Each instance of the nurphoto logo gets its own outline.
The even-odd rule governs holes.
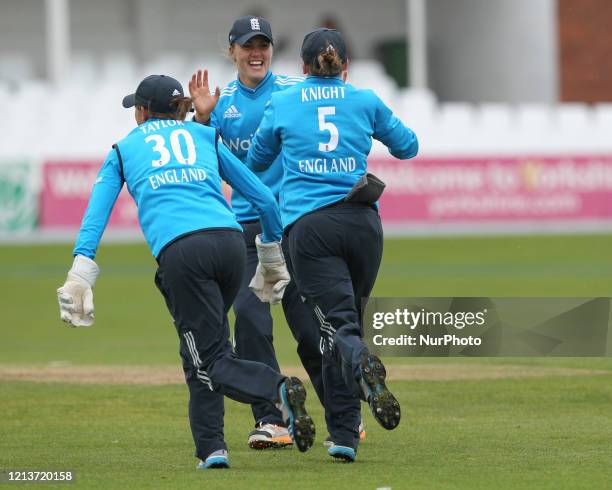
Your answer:
[[[606,356],[608,351],[608,339],[612,334],[610,323],[611,299],[606,297],[587,298],[555,297],[478,297],[381,298],[372,297],[365,302],[363,313],[365,338],[375,355],[396,356],[450,357],[541,356]]]

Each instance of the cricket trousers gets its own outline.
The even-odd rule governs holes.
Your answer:
[[[331,434],[335,443],[356,448],[359,442],[360,400],[363,396],[359,383],[361,356],[368,351],[363,338],[361,311],[362,300],[368,297],[374,285],[382,257],[383,241],[382,227],[378,213],[371,205],[341,202],[306,215],[302,217],[284,232],[288,241],[293,273],[300,293],[304,295],[315,312],[319,322],[323,349],[323,377],[325,396],[326,418],[337,434]]]
[[[172,316],[180,341],[180,351],[185,377],[189,390],[189,418],[197,456],[203,459],[218,449],[227,449],[223,435],[224,395],[242,403],[273,402],[278,399],[278,386],[286,378],[268,365],[238,358],[229,341],[229,326],[227,314],[242,283],[245,261],[245,244],[240,232],[236,230],[220,229],[211,229],[197,232],[181,237],[164,248],[158,257],[158,268],[155,281]]]
[[[259,221],[241,223],[246,250],[246,267],[241,286],[233,305],[235,315],[234,332],[235,351],[240,358],[264,363],[276,370],[280,371],[273,344],[273,322],[270,310],[270,304],[262,302],[252,293],[248,286],[255,273],[258,261],[255,237],[262,232]],[[311,308],[301,299],[294,281],[291,281],[284,292],[282,305],[286,319],[293,336],[297,342],[297,352],[320,400],[323,405],[322,357],[320,350],[320,337],[318,323]],[[281,414],[275,406],[268,402],[258,402],[251,405],[255,423],[271,423],[284,426]],[[285,258],[289,263],[289,255],[287,245],[283,243]]]

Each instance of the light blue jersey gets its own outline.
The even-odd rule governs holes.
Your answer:
[[[150,119],[133,130],[117,144],[122,163],[115,148],[110,151],[96,179],[73,253],[84,255],[93,259],[115,202],[123,185],[124,181],[138,208],[139,223],[153,255],[157,257],[164,246],[179,237],[194,231],[215,228],[241,229],[221,190],[222,179],[239,190],[250,201],[261,217],[263,230],[263,241],[279,240],[282,229],[278,209],[274,195],[222,144],[216,145],[216,130],[197,123],[171,120]]]
[[[286,89],[302,81],[303,77],[289,77],[276,75],[269,71],[266,76],[255,89],[244,86],[239,80],[232,81],[222,90],[220,98],[211,116],[210,124],[219,129],[224,144],[231,150],[234,155],[244,162],[254,134],[259,125],[266,106],[271,97],[272,93]],[[231,202],[233,210],[239,222],[251,221],[259,219],[257,211],[239,190],[233,189]],[[281,161],[273,163],[267,168],[255,173],[265,185],[269,187],[277,198],[279,193],[283,172]]]
[[[280,155],[284,171],[283,183],[280,194],[280,203],[283,226],[286,227],[307,213],[342,200],[361,176],[366,173],[368,155],[374,138],[386,145],[393,156],[400,159],[409,159],[418,153],[417,138],[371,90],[358,89],[338,78],[330,78],[309,76],[301,83],[273,95],[248,153],[247,163],[252,170],[264,169]]]

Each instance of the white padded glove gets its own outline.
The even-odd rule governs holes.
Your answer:
[[[255,240],[259,262],[255,274],[250,282],[249,287],[254,294],[263,302],[268,302],[275,305],[281,301],[285,290],[290,281],[290,277],[286,265],[280,242],[275,242],[263,243],[258,234]]]
[[[94,309],[92,288],[95,284],[97,278],[99,274],[99,269],[96,263],[91,259],[82,255],[77,255],[74,259],[72,267],[68,273],[66,281],[57,291],[61,319],[73,327],[88,327],[93,325],[94,321]]]

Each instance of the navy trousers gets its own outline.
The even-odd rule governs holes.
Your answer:
[[[323,375],[326,407],[332,420],[328,422],[338,434],[331,434],[335,443],[356,448],[359,440],[358,434],[360,399],[363,395],[359,385],[360,374],[359,367],[360,361],[367,348],[362,339],[363,335],[361,316],[362,301],[369,296],[374,285],[382,257],[383,243],[382,227],[377,210],[370,205],[342,202],[303,216],[286,231],[295,281],[299,290],[307,299],[318,318],[324,347],[323,358]]]
[[[264,363],[279,372],[279,368],[273,344],[273,324],[269,303],[263,303],[249,290],[248,286],[255,272],[258,262],[255,237],[262,232],[259,221],[241,223],[246,251],[246,267],[242,282],[233,306],[235,315],[234,333],[235,351],[240,358]],[[322,362],[320,348],[320,336],[317,322],[312,310],[302,300],[293,281],[291,281],[284,293],[282,305],[286,319],[293,336],[297,342],[297,352],[303,365],[309,376],[319,399],[323,402]],[[281,415],[273,404],[266,402],[257,402],[252,404],[253,415],[256,423],[272,423],[284,426]],[[288,248],[283,244],[286,259],[289,259]]]
[[[234,353],[229,338],[230,333],[227,314],[241,286],[244,273],[245,257],[245,246],[241,233],[235,230],[220,229],[196,232],[180,238],[164,248],[158,257],[158,268],[155,281],[166,302],[173,319],[180,341],[180,354],[190,395],[189,404],[189,420],[196,448],[196,456],[204,459],[214,451],[227,448],[223,436],[224,395],[243,403],[275,402],[278,398],[278,386],[285,378],[275,369],[262,363],[241,359]]]

